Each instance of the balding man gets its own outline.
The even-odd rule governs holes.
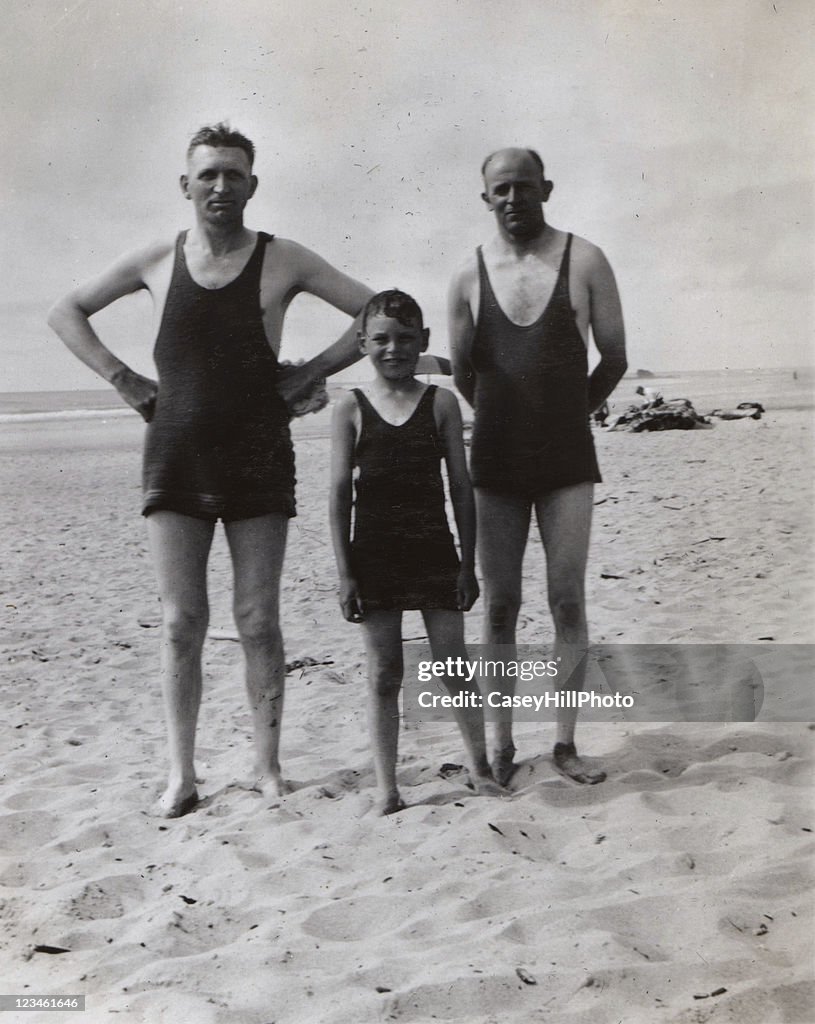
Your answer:
[[[587,640],[584,585],[594,488],[600,478],[588,416],[607,399],[626,369],[624,330],[620,302],[612,270],[599,247],[547,224],[542,210],[553,189],[538,153],[514,147],[490,154],[482,167],[485,205],[495,218],[497,233],[466,261],[453,280],[449,300],[451,341],[455,382],[475,411],[470,465],[478,512],[478,546],[484,586],[485,614],[484,643],[514,646],[521,595],[522,566],[533,507],[546,557],[548,600],[555,627],[555,653],[562,687],[569,690],[583,689]],[[600,783],[606,774],[589,767],[578,755],[574,743],[575,709],[558,708],[554,762],[559,771],[581,783]],[[504,711],[496,723],[493,775],[505,785],[515,771],[511,711]],[[590,334],[601,358],[589,376],[587,352]],[[511,694],[513,678],[495,682]]]

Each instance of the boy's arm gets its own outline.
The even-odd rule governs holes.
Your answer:
[[[119,259],[104,272],[70,292],[53,306],[48,315],[48,324],[75,355],[92,370],[115,387],[123,399],[148,421],[152,416],[157,390],[156,382],[133,371],[104,345],[90,324],[90,317],[122,297],[146,287],[145,280],[145,268],[164,252],[165,246],[154,246],[149,249],[127,254]]]
[[[357,403],[353,394],[347,393],[336,403],[332,418],[332,434],[329,514],[332,540],[339,578],[339,599],[344,619],[354,622],[362,621],[363,613],[361,600],[351,567],[351,516],[353,500],[353,460],[356,435],[354,416]]]
[[[314,358],[295,368],[286,370],[280,381],[279,390],[288,405],[308,392],[316,381],[323,380],[357,361],[361,358],[357,337],[360,326],[359,315],[367,301],[374,293],[371,289],[338,270],[315,253],[292,241],[285,241],[285,255],[293,266],[296,283],[294,291],[312,294],[354,318],[353,324],[331,345]]]
[[[473,283],[474,267],[469,263],[453,277],[448,294],[448,325],[453,377],[456,386],[470,406],[474,405],[475,376],[471,361],[472,345],[475,333],[475,328],[469,300],[469,294]]]
[[[619,294],[612,269],[601,250],[597,249],[589,271],[590,323],[595,344],[600,355],[600,360],[589,377],[589,412],[597,410],[611,394],[627,368],[624,325]]]
[[[461,568],[459,578],[459,594],[460,606],[463,611],[469,610],[478,598],[479,590],[474,571],[476,531],[475,503],[464,451],[462,418],[457,400],[451,391],[439,387],[436,393],[434,404],[437,425],[444,448],[451,501],[458,531],[461,554]]]

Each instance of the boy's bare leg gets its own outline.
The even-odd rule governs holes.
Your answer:
[[[162,687],[168,736],[170,768],[167,788],[159,800],[156,811],[166,817],[178,817],[193,809],[198,799],[195,783],[194,748],[196,726],[202,691],[201,653],[208,623],[208,606],[206,584],[206,567],[214,529],[213,523],[167,511],[155,511],[147,517],[147,532],[161,601],[163,622],[162,645]]]
[[[285,665],[283,642],[279,621],[279,594],[288,523],[288,517],[270,514],[249,519],[225,523],[225,530],[232,558],[234,578],[234,615],[244,654],[246,669],[246,686],[252,714],[255,747],[254,788],[267,797],[279,797],[291,790],[282,778],[279,760],[279,743],[284,701]]]
[[[369,697],[368,704],[368,719],[375,773],[380,796],[377,809],[380,814],[386,815],[402,809],[405,805],[401,799],[396,782],[396,766],[400,720],[398,699],[403,676],[402,634],[401,630],[402,616],[401,610],[367,611],[361,624],[367,652]]]
[[[535,502],[538,525],[547,560],[548,600],[555,627],[554,654],[558,664],[562,690],[582,691],[585,680],[588,637],[585,606],[585,577],[593,504],[593,483],[584,483],[552,491]],[[579,782],[591,784],[602,782],[606,777],[604,772],[592,769],[578,756],[574,743],[577,708],[562,707],[557,710],[557,734],[553,757],[556,766],[562,773]]]
[[[517,621],[522,595],[521,583],[523,559],[529,533],[531,502],[524,498],[492,492],[476,488],[478,550],[484,589],[484,620],[483,641],[485,645],[504,645],[504,651],[484,651],[487,658],[512,656],[515,650]],[[517,769],[513,762],[515,750],[512,734],[512,708],[499,708],[496,713],[492,767],[492,773],[498,785],[505,786]],[[515,677],[505,677],[492,683],[503,695],[513,696],[515,687]]]
[[[480,706],[481,692],[475,684],[463,678],[444,677],[442,681],[451,695],[466,693],[472,697],[467,708],[454,708],[453,712],[461,732],[473,782],[478,792],[501,796],[502,789],[495,783],[486,753],[483,711]],[[443,609],[427,609],[422,612],[434,660],[445,661],[448,657],[468,659],[464,636],[464,619],[463,612]]]

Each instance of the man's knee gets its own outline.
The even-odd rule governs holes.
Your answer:
[[[243,603],[234,607],[234,615],[237,628],[242,643],[255,646],[273,647],[282,643],[281,633],[276,609],[265,603]]]
[[[165,641],[179,651],[200,649],[204,641],[209,620],[208,608],[205,604],[194,606],[185,607],[165,603],[162,610],[163,628],[163,637]]]
[[[578,632],[584,629],[586,625],[585,602],[581,594],[570,594],[568,595],[556,595],[550,598],[550,608],[556,629],[560,632],[567,634]]]

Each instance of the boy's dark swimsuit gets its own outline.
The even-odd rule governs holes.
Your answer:
[[[569,266],[572,237],[569,233],[553,294],[539,318],[531,325],[521,327],[510,321],[496,300],[479,246],[477,253],[480,288],[479,310],[472,350],[472,364],[476,374],[474,401],[475,414],[471,450],[471,475],[474,486],[491,491],[534,498],[553,490],[583,482],[601,482],[589,421],[587,351],[576,323],[569,295]]]
[[[208,289],[197,284],[189,274],[183,248],[186,231],[177,238],[173,272],[154,352],[160,380],[155,412],[146,432],[143,470],[144,516],[160,508],[207,520],[240,520],[271,513],[294,516],[294,459],[289,427],[289,413],[277,390],[279,363],[267,340],[260,305],[260,280],[265,250],[271,236],[259,231],[255,250],[240,275],[222,288]]]
[[[352,569],[366,610],[458,608],[457,587],[459,561],[445,511],[445,497],[440,465],[444,452],[433,413],[435,385],[427,387],[410,419],[397,427],[382,419],[360,389],[353,389],[361,412],[361,429],[355,452],[355,464],[360,468],[355,487],[354,526],[351,553]]]

